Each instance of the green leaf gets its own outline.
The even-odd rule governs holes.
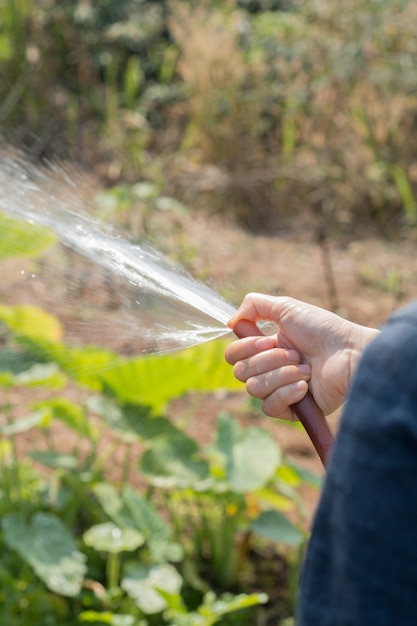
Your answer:
[[[61,388],[65,385],[66,380],[63,374],[55,363],[41,364],[37,363],[28,369],[14,376],[13,381],[14,385],[21,385],[34,387],[41,386],[45,386],[51,389],[53,388],[57,389]]]
[[[36,403],[37,408],[49,410],[52,414],[54,419],[58,419],[64,423],[75,432],[82,436],[90,439],[96,435],[95,431],[89,422],[84,407],[78,405],[67,398],[63,397],[57,397]]]
[[[153,408],[157,412],[164,409],[168,401],[183,395],[191,389],[195,391],[209,392],[221,388],[234,389],[242,389],[242,384],[234,378],[231,367],[224,361],[224,342],[218,341],[213,341],[177,353],[160,356],[153,355],[118,363],[113,367],[102,372],[101,379],[109,391],[124,403],[139,404]]]
[[[229,594],[223,594],[220,598],[216,598],[212,592],[208,592],[204,599],[204,603],[198,612],[203,615],[207,615],[207,607],[212,616],[220,617],[231,613],[237,611],[257,605],[266,603],[268,599],[267,595],[263,593],[248,594],[240,594],[236,596]]]
[[[77,550],[73,538],[64,524],[56,517],[48,513],[38,512],[28,522],[20,514],[10,514],[3,517],[2,524],[4,539],[7,545],[18,552],[22,559],[30,565],[51,591],[70,597],[78,595],[86,572],[85,556]]]
[[[299,545],[304,542],[305,538],[302,532],[295,526],[280,512],[275,510],[262,512],[257,519],[252,522],[251,529],[256,533],[269,540],[287,545]]]
[[[21,352],[14,350],[5,349],[0,351],[0,371],[9,372],[14,375],[19,374],[29,369],[34,365],[38,363],[37,359],[32,354]]]
[[[129,404],[121,405],[114,402],[104,397],[95,397],[90,399],[88,405],[90,409],[98,413],[107,424],[121,439],[127,443],[134,443],[138,441],[145,441],[149,442],[157,437],[168,436],[179,430],[166,418],[155,415],[154,411],[149,407],[141,405],[133,405]]]
[[[49,426],[52,420],[51,412],[43,409],[31,413],[23,417],[18,419],[11,423],[0,427],[0,433],[7,436],[14,435],[26,432],[36,427],[40,428],[44,428]]]
[[[71,455],[54,452],[33,451],[28,455],[34,460],[45,465],[46,466],[54,469],[58,469],[73,470],[77,468],[79,463],[78,459]]]
[[[55,342],[61,339],[63,332],[60,324],[56,317],[48,313],[37,307],[21,305],[17,306],[0,305],[0,318],[15,334],[36,340],[39,339],[44,339]]]
[[[88,610],[80,613],[78,617],[81,622],[91,622],[95,623],[98,622],[112,626],[137,626],[141,626],[141,624],[137,624],[136,620],[137,619],[130,615],[115,614],[109,611],[101,611]],[[144,622],[142,626],[145,626]]]
[[[126,572],[122,579],[121,586],[145,614],[153,614],[161,612],[167,607],[167,603],[158,590],[164,591],[169,594],[178,595],[182,585],[182,578],[176,569],[172,566],[168,564],[151,566],[146,566],[135,563],[126,568]]]
[[[38,256],[47,248],[56,241],[56,237],[47,228],[27,222],[14,220],[0,213],[0,260],[7,258],[19,256]]]
[[[128,486],[124,486],[122,493],[122,500],[132,516],[136,525],[144,534],[147,539],[150,550],[155,560],[158,561],[169,560],[175,562],[179,562],[183,557],[183,549],[180,543],[172,541],[172,533],[171,529],[153,505],[140,494]]]
[[[136,528],[142,532],[145,538],[153,557],[157,561],[169,560],[175,562],[180,561],[183,557],[183,549],[181,545],[173,541],[171,529],[153,505],[130,487],[126,486],[122,492],[122,496],[119,495],[115,488],[107,483],[100,483],[93,489],[103,509],[112,521],[121,528]]]
[[[98,483],[94,488],[94,492],[101,506],[112,522],[114,522],[119,528],[135,527],[135,523],[133,518],[115,487],[108,483]]]
[[[216,445],[226,459],[226,478],[232,490],[238,493],[247,493],[263,487],[274,475],[281,461],[280,451],[274,440],[268,432],[258,427],[252,427],[245,429],[240,428],[228,414],[221,414],[218,421]]]
[[[168,487],[179,486],[177,487],[195,486],[209,478],[209,468],[207,462],[201,458],[201,451],[196,441],[178,431],[173,435],[158,441],[155,445],[143,454],[140,461],[140,467],[143,472],[153,484]]]
[[[98,551],[114,553],[119,553],[125,551],[132,551],[143,545],[145,540],[143,535],[134,528],[120,528],[111,522],[94,525],[83,534],[84,543]]]

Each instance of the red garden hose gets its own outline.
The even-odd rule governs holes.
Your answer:
[[[334,437],[329,425],[323,412],[318,406],[310,392],[307,392],[306,396],[300,401],[294,404],[293,408],[299,420],[302,424],[310,438],[322,462],[324,467],[326,467],[329,455],[334,441]],[[247,320],[239,320],[235,325],[233,330],[237,337],[242,338],[250,336],[259,336],[263,335],[262,331],[258,328],[256,324]]]

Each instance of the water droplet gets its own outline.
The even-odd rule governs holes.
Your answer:
[[[120,538],[121,534],[121,530],[118,528],[114,528],[111,533],[112,537],[115,538]]]

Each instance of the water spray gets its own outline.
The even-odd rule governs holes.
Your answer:
[[[133,243],[124,238],[118,230],[88,214],[73,182],[60,169],[44,170],[32,165],[22,154],[0,147],[0,210],[14,219],[45,226],[55,234],[61,243],[102,269],[106,276],[116,277],[118,281],[118,295],[122,294],[126,303],[124,320],[118,320],[119,329],[123,327],[127,339],[134,337],[139,326],[143,337],[139,352],[165,352],[177,350],[224,336],[231,332],[226,323],[235,313],[234,307],[217,293],[169,261],[166,257],[147,245]],[[305,397],[293,407],[311,440],[322,462],[325,467],[333,442],[333,435],[324,415],[308,392]],[[264,335],[258,325],[242,319],[233,329],[237,337]]]

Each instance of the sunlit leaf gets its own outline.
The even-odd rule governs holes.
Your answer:
[[[71,455],[58,453],[59,452],[30,451],[30,457],[34,460],[48,467],[56,469],[61,469],[72,470],[78,468],[79,462],[77,458]]]
[[[132,443],[141,440],[149,442],[155,438],[173,434],[178,430],[168,418],[157,416],[151,408],[142,405],[118,404],[111,400],[100,395],[89,400],[88,405],[91,409],[100,415],[111,429],[124,441],[128,443]]]
[[[79,614],[78,618],[81,622],[92,623],[96,624],[98,622],[102,624],[107,624],[110,626],[141,626],[141,623],[137,624],[136,618],[130,615],[115,614],[110,611],[101,611],[87,610],[89,611],[84,611]],[[144,622],[142,626],[145,626]]]
[[[85,409],[81,406],[64,397],[56,397],[36,403],[37,408],[43,408],[49,410],[52,414],[54,419],[57,419],[61,421],[78,434],[85,437],[90,438],[94,437],[96,433],[95,430],[89,422]]]
[[[51,591],[67,596],[77,596],[80,590],[86,571],[85,556],[77,550],[73,539],[68,529],[59,519],[49,513],[37,512],[29,522],[18,514],[10,514],[3,517],[2,524],[4,539],[7,545],[18,552],[23,560],[29,564]]]
[[[20,256],[38,256],[47,248],[57,240],[51,231],[42,226],[31,224],[27,222],[14,220],[0,213],[0,260],[6,258]]]
[[[118,553],[125,551],[132,551],[141,546],[145,540],[143,535],[134,528],[120,528],[111,522],[99,524],[93,526],[84,533],[83,538],[85,543],[96,550],[105,552]]]
[[[205,596],[203,605],[199,608],[198,614],[207,615],[207,608],[212,616],[220,617],[242,609],[266,603],[268,601],[268,597],[265,593],[241,594],[234,596],[230,594],[225,594],[218,598],[215,597],[213,592],[208,592]]]
[[[25,305],[17,306],[0,305],[0,319],[16,334],[33,339],[44,339],[52,341],[59,341],[63,336],[62,328],[56,317],[39,308]]]
[[[280,512],[276,510],[262,512],[257,519],[252,522],[251,527],[254,532],[269,540],[287,545],[300,545],[305,539],[303,533],[295,526]]]
[[[0,433],[3,435],[14,435],[26,432],[36,427],[39,428],[44,428],[49,426],[52,420],[52,416],[50,411],[43,409],[35,411],[10,423],[0,427]]]
[[[160,440],[142,455],[140,465],[142,472],[146,474],[149,480],[154,484],[168,486],[180,486],[195,485],[208,478],[209,474],[209,468],[207,462],[201,458],[201,452],[197,442],[184,434],[179,432],[174,435]]]
[[[151,552],[155,560],[160,561],[165,559],[175,562],[180,561],[183,557],[183,549],[180,543],[172,541],[172,531],[167,523],[151,502],[146,499],[140,494],[128,486],[124,486],[122,493],[122,499],[126,507],[129,511],[137,527],[142,531],[146,538]]]
[[[14,350],[4,349],[0,351],[0,372],[8,372],[14,375],[19,374],[29,369],[38,362],[33,354],[21,352]]]
[[[49,388],[55,388],[56,389],[61,388],[65,385],[66,380],[63,374],[59,369],[57,365],[53,363],[43,364],[38,363],[26,370],[14,376],[13,382],[15,385],[36,386],[45,386]]]
[[[114,486],[107,482],[98,483],[94,488],[94,492],[101,506],[112,522],[121,528],[130,527],[134,527],[135,523],[129,511],[123,501],[119,493]]]
[[[182,578],[176,569],[172,566],[168,564],[152,566],[147,566],[136,563],[127,567],[121,583],[122,587],[145,614],[154,614],[163,611],[167,605],[165,600],[158,590],[162,590],[170,594],[179,594],[182,584]]]
[[[281,460],[280,450],[271,435],[266,431],[257,427],[250,427],[242,430],[228,414],[222,414],[219,418],[217,432],[217,446],[224,456],[226,461],[226,478],[233,491],[240,493],[247,493],[263,487],[274,475]]]
[[[101,378],[111,392],[121,401],[133,404],[140,404],[151,407],[158,411],[163,409],[169,400],[179,397],[190,390],[209,392],[220,388],[235,389],[242,389],[242,384],[233,377],[232,368],[224,361],[224,342],[213,341],[178,353],[160,356],[149,356],[130,360],[103,371]]]

